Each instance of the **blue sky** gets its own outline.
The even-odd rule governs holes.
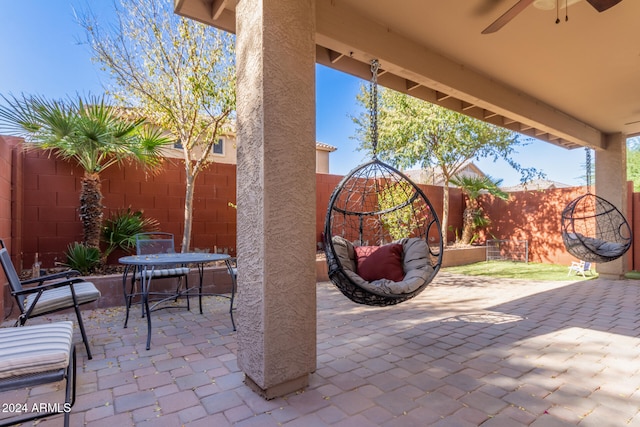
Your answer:
[[[93,1],[81,0],[25,0],[13,1],[3,0],[0,11],[0,94],[36,94],[51,98],[61,98],[78,93],[83,94],[99,94],[103,92],[103,84],[109,80],[91,60],[89,48],[79,43],[83,38],[83,29],[74,21],[73,8],[84,11],[89,3],[96,15],[107,20],[112,19],[112,0]],[[337,151],[330,155],[330,173],[345,174],[364,160],[365,154],[356,150],[355,130],[350,117],[358,114],[359,108],[354,98],[365,81],[318,65],[316,79],[317,117],[317,140],[338,147]],[[570,151],[539,141],[535,141],[526,147],[519,148],[515,160],[525,167],[535,167],[547,174],[548,179],[572,185],[581,185],[584,174],[584,150],[580,149]],[[502,179],[504,185],[517,185],[520,176],[502,161],[482,160],[476,163],[486,174]]]

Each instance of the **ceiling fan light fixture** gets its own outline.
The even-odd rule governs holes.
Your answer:
[[[556,9],[557,4],[557,0],[534,0],[533,5],[536,8],[540,10],[552,10]],[[580,1],[581,0],[560,0],[559,6],[562,8],[570,6]]]
[[[485,34],[490,34],[496,32],[522,12],[529,6],[533,4],[536,7],[545,10],[551,10],[555,6],[558,13],[561,7],[567,10],[569,6],[581,0],[519,0],[505,12],[480,33]],[[623,0],[586,0],[591,6],[599,12],[605,11],[621,2]],[[565,13],[565,20],[568,20],[568,13]],[[559,21],[559,16],[556,20]]]

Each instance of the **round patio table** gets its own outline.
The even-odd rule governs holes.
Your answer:
[[[185,253],[169,253],[125,256],[119,259],[119,263],[136,268],[140,274],[140,278],[143,307],[143,314],[147,319],[147,328],[148,332],[147,337],[146,350],[150,349],[151,334],[152,328],[149,304],[149,295],[150,287],[154,270],[158,267],[164,267],[172,265],[180,265],[184,267],[189,265],[193,265],[197,267],[199,275],[199,282],[198,291],[200,314],[202,314],[202,292],[204,268],[205,264],[218,261],[225,261],[231,257],[227,254],[215,254],[200,252],[189,252]],[[126,268],[123,278],[123,284],[129,271]],[[182,295],[177,294],[170,297],[172,298]],[[190,289],[184,291],[188,293]]]

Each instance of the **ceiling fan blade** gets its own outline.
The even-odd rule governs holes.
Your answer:
[[[593,7],[599,12],[603,12],[619,3],[622,0],[587,0],[589,4]]]
[[[520,0],[508,10],[501,16],[490,25],[482,31],[482,34],[487,34],[496,32],[509,22],[530,5],[532,4],[534,0]],[[590,2],[593,1],[598,1],[596,0],[589,0]],[[617,1],[615,0],[609,0],[612,1]]]
[[[499,7],[501,3],[506,0],[482,0],[474,10],[474,14],[481,16],[485,14],[491,13],[494,9]]]

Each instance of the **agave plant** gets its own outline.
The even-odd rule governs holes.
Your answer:
[[[82,243],[75,242],[68,245],[66,253],[67,261],[64,265],[74,270],[79,271],[81,275],[88,275],[94,272],[99,266],[101,261],[101,257],[99,249],[94,247],[90,247]]]
[[[152,218],[145,218],[142,211],[133,211],[130,206],[128,209],[119,211],[111,215],[105,222],[102,235],[103,240],[107,245],[103,255],[105,258],[118,247],[126,252],[131,252],[135,246],[135,235],[142,232],[157,231],[159,227],[158,221]]]

